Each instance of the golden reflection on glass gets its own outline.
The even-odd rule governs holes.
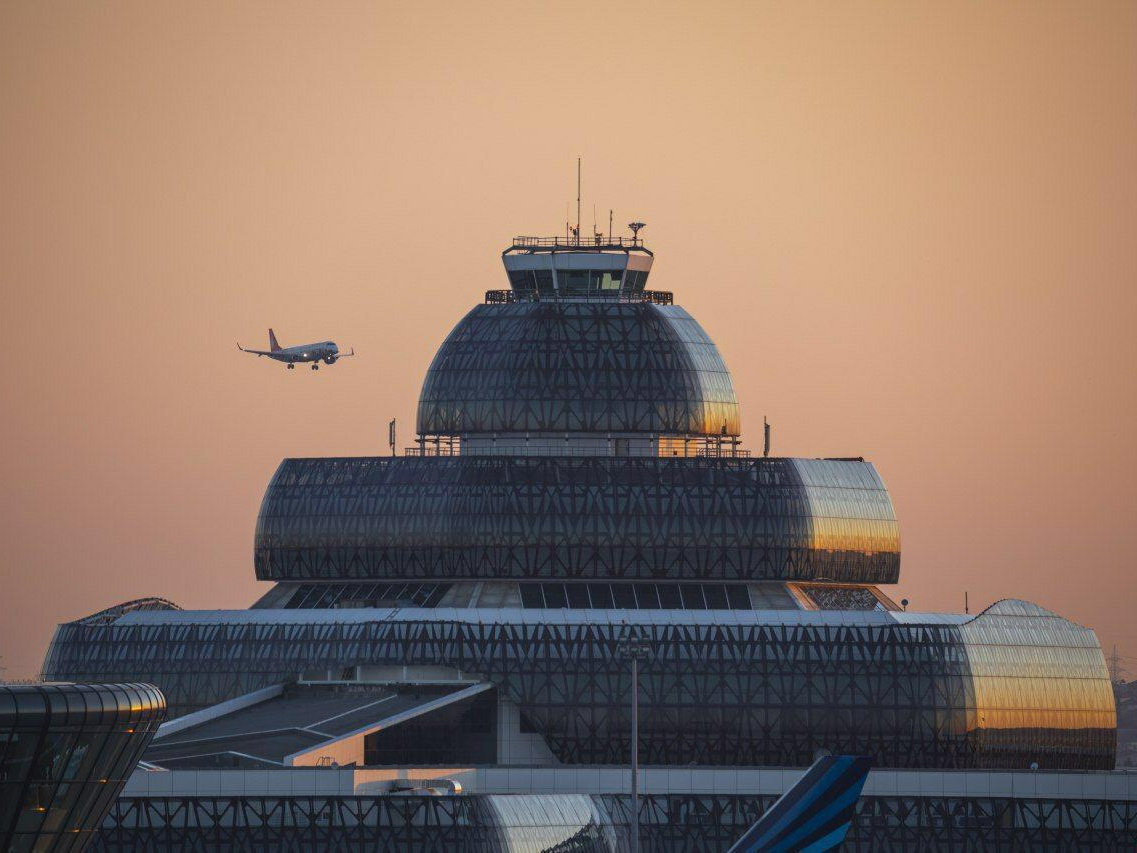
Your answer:
[[[793,463],[803,481],[808,505],[805,509],[811,521],[810,547],[816,550],[865,554],[900,553],[899,527],[889,495],[873,466],[856,461],[794,459]]]
[[[1049,766],[1049,755],[1077,755],[1087,769],[1111,765],[1115,746],[1116,718],[1114,699],[1103,655],[1094,633],[1033,604],[1014,600],[1000,602],[961,627],[974,686],[975,704],[969,711],[969,725],[981,756],[989,753],[991,764],[1006,764],[1008,754],[1019,756],[1024,765]]]

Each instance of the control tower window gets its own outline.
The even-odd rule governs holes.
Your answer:
[[[532,293],[535,289],[538,293],[545,294],[552,293],[553,287],[551,270],[514,270],[509,272],[509,276],[511,287],[515,292],[524,293]]]
[[[610,270],[580,270],[560,269],[556,271],[557,283],[556,291],[562,295],[577,296],[586,296],[590,294],[617,294],[623,291],[634,292],[642,290],[646,283],[647,273],[643,271]],[[508,274],[512,290],[517,293],[530,295],[535,291],[542,296],[553,295],[553,271],[548,269],[538,270],[509,270]]]
[[[518,291],[529,291],[537,289],[533,271],[527,270],[516,270],[509,272],[510,283],[513,290]]]
[[[591,273],[592,277],[592,289],[604,291],[619,290],[621,286],[623,271],[620,269],[615,271],[594,271]]]
[[[628,270],[625,277],[625,290],[632,292],[636,292],[641,291],[646,288],[648,272],[635,270]]]
[[[584,293],[588,291],[589,277],[589,271],[583,270],[559,270],[558,275],[560,290],[567,293]]]

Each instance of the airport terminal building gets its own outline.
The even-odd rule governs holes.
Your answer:
[[[1029,847],[1137,844],[1137,780],[1114,770],[1117,719],[1105,661],[1094,633],[1028,601],[1002,600],[979,614],[909,613],[880,588],[898,581],[901,539],[891,500],[877,470],[865,459],[780,458],[744,448],[732,379],[712,339],[668,292],[649,288],[654,258],[638,238],[594,241],[516,238],[502,255],[510,289],[489,291],[444,340],[423,381],[415,445],[396,457],[285,459],[270,480],[257,521],[253,564],[269,590],[247,610],[186,611],[163,599],[141,599],[59,626],[44,666],[51,680],[152,682],[164,692],[170,713],[95,843],[109,849],[179,843],[393,845],[406,849],[619,850],[627,839],[631,677],[629,647],[639,656],[640,833],[646,850],[725,849],[820,752],[871,756],[874,765],[847,845],[862,850],[890,843],[963,844],[989,838]]]

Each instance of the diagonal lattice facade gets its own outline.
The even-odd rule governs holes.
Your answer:
[[[691,316],[678,306],[602,301],[547,301],[475,306],[453,330],[438,351],[426,375],[418,407],[418,433],[453,434],[508,432],[591,432],[738,435],[740,430],[738,407],[729,373],[713,341]]]
[[[173,849],[226,849],[300,851],[312,849],[430,851],[446,850],[485,853],[507,849],[507,835],[486,801],[510,797],[448,796],[395,796],[123,798],[115,804],[91,850],[163,851]],[[842,850],[875,851],[882,849],[1130,850],[1137,846],[1137,803],[1130,800],[896,794],[862,796]],[[659,853],[726,850],[777,798],[773,796],[647,794],[640,801],[641,850]],[[627,832],[629,800],[621,795],[593,795],[598,810],[613,821],[609,827],[584,826],[567,848],[582,853],[617,851]],[[516,798],[540,820],[540,796]],[[558,829],[559,814],[549,814],[550,828]]]
[[[628,756],[629,671],[616,649],[630,625],[644,631],[653,653],[641,668],[640,756],[644,763],[662,765],[809,765],[816,751],[871,755],[878,766],[913,767],[1039,766],[1043,768],[1112,769],[1116,744],[1113,697],[1094,633],[1030,605],[1006,601],[978,617],[956,621],[887,613],[798,613],[779,621],[738,615],[727,621],[724,611],[666,612],[647,618],[644,611],[617,611],[618,620],[592,610],[554,620],[536,611],[393,610],[381,620],[330,619],[316,611],[287,611],[292,617],[245,623],[240,612],[198,621],[180,614],[139,614],[142,624],[60,626],[45,664],[48,677],[74,679],[142,677],[159,685],[179,714],[294,678],[304,670],[326,670],[358,665],[443,666],[493,682],[564,764],[616,764]]]
[[[258,517],[255,551],[257,577],[271,580],[453,579],[557,579],[700,580],[825,579],[865,583],[895,583],[899,573],[899,530],[888,493],[872,465],[859,460],[618,458],[614,457],[469,457],[445,458],[386,458],[288,459],[281,463],[268,488]]]

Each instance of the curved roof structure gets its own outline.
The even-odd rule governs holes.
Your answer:
[[[779,579],[896,583],[900,560],[899,530],[888,494],[871,463],[852,460],[766,459],[676,459],[668,457],[517,457],[464,456],[451,458],[394,457],[284,460],[270,484],[258,518],[254,557],[258,578],[281,580],[461,579],[694,580],[745,581]]]
[[[880,767],[1020,767],[1108,769],[1114,764],[1115,714],[1108,674],[1094,632],[1028,603],[1008,599],[977,615],[868,611],[565,610],[409,608],[267,611],[135,612],[110,625],[61,625],[45,665],[48,672],[112,674],[143,671],[162,683],[173,704],[188,712],[278,683],[301,671],[326,672],[362,661],[373,667],[436,667],[495,684],[501,695],[520,705],[559,760],[566,764],[617,764],[627,756],[626,697],[607,686],[628,671],[619,646],[633,625],[652,649],[642,665],[648,683],[664,685],[641,710],[641,748],[649,764],[806,764],[817,749],[872,756]],[[121,649],[146,649],[125,657]]]
[[[13,727],[21,729],[43,725],[92,727],[101,726],[114,726],[131,723],[161,723],[166,715],[166,701],[162,692],[151,683],[48,683],[31,684],[0,684],[0,728]]]
[[[84,624],[98,624],[113,621],[126,613],[137,611],[166,610],[181,610],[180,606],[169,600],[158,597],[145,597],[124,602],[105,609],[78,620]]]
[[[463,318],[441,346],[427,372],[418,407],[418,432],[428,434],[461,434],[507,432],[599,432],[737,436],[740,432],[739,412],[730,375],[712,339],[683,308],[644,301],[541,301],[478,305]]]
[[[0,850],[83,850],[93,837],[167,712],[165,696],[153,684],[127,683],[41,683],[33,684],[0,684]]]

